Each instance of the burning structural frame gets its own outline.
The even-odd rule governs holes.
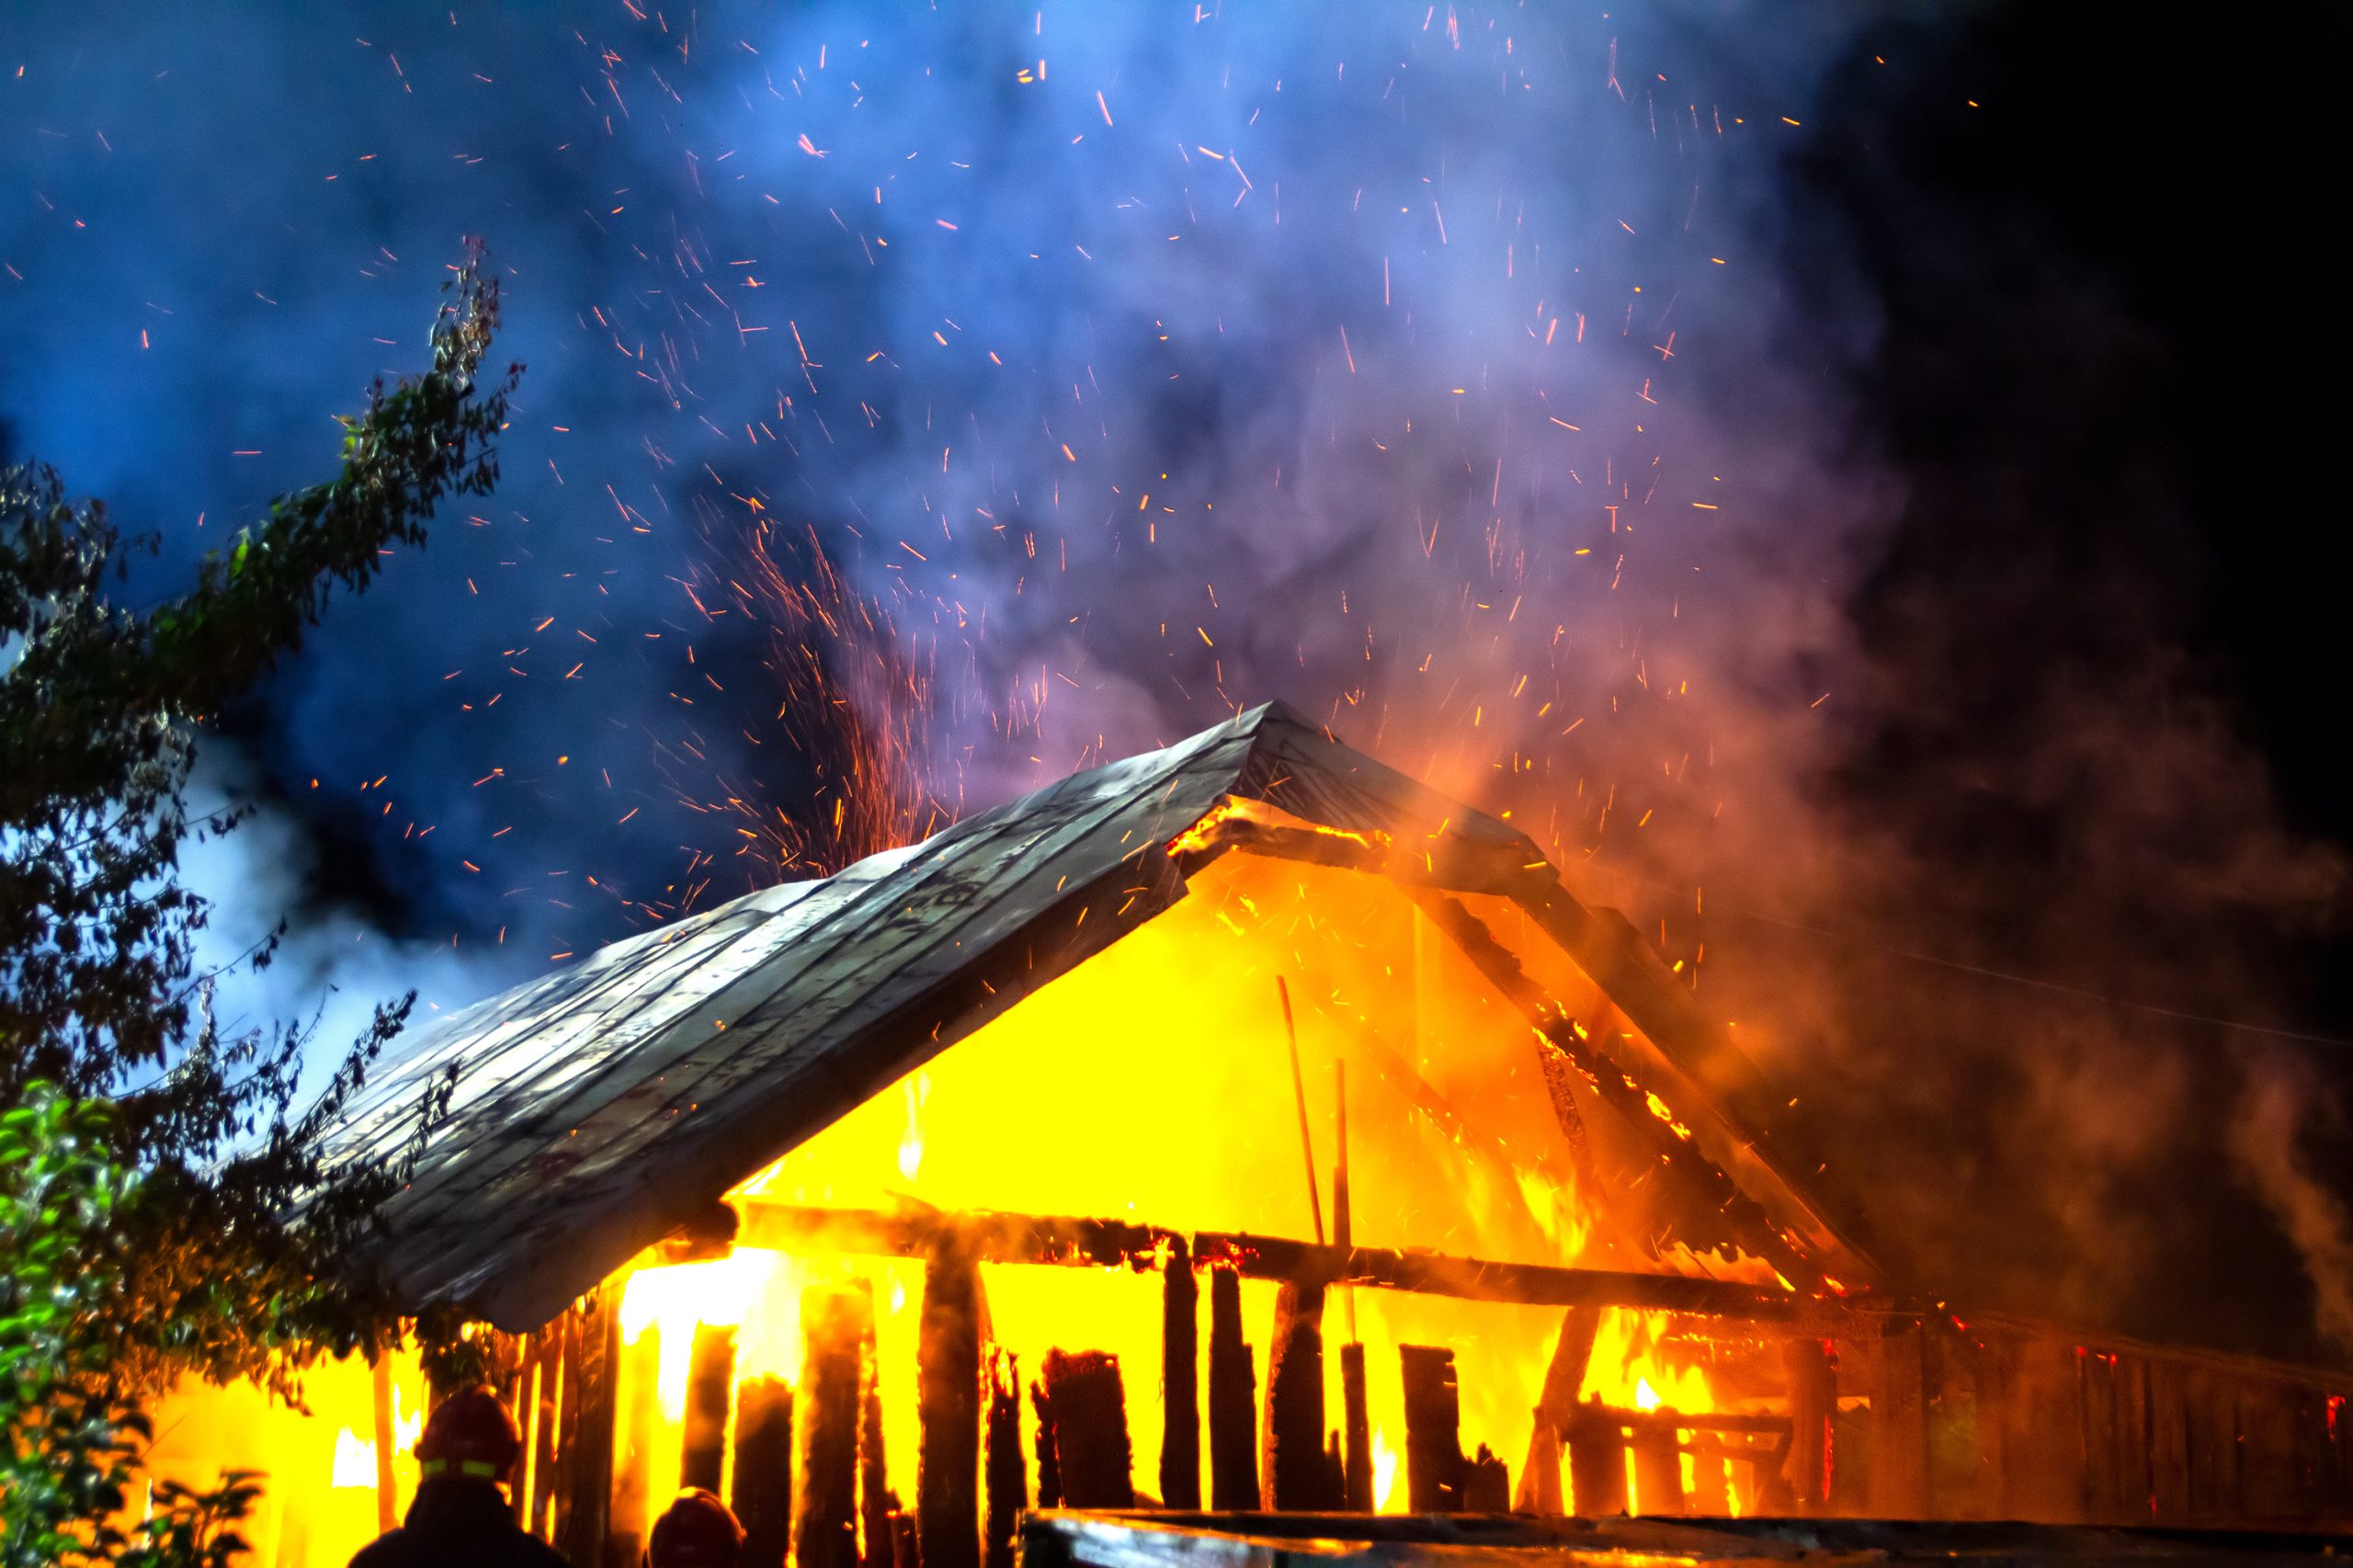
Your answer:
[[[1460,1450],[1451,1353],[1404,1346],[1406,1487],[1416,1512],[1622,1513],[1630,1459],[1643,1514],[1723,1514],[1734,1466],[1776,1513],[2307,1527],[2353,1518],[2353,1434],[2341,1418],[2353,1376],[1969,1314],[1896,1292],[1859,1242],[1816,1209],[1756,1134],[1764,1080],[1620,914],[1580,903],[1528,836],[1341,744],[1281,705],[1264,706],[1161,751],[1093,769],[826,879],[758,892],[466,1010],[411,1041],[378,1073],[334,1140],[338,1160],[378,1160],[400,1143],[421,1086],[454,1074],[451,1115],[361,1265],[382,1269],[415,1307],[453,1302],[497,1329],[534,1456],[517,1509],[583,1562],[622,1560],[645,1506],[616,1456],[620,1279],[635,1259],[745,1247],[923,1260],[926,1280],[916,1509],[895,1514],[860,1476],[880,1467],[880,1414],[856,1369],[873,1335],[850,1318],[810,1340],[840,1346],[840,1391],[813,1358],[798,1389],[732,1383],[732,1337],[696,1333],[680,1473],[717,1485],[722,1451],[767,1561],[790,1545],[802,1568],[926,1559],[932,1568],[1010,1561],[1014,1514],[1031,1501],[1006,1377],[977,1328],[982,1263],[1158,1270],[1166,1292],[1168,1366],[1195,1365],[1197,1274],[1212,1286],[1206,1428],[1215,1509],[1367,1510],[1362,1346],[1343,1345],[1344,1427],[1325,1444],[1321,1316],[1332,1292],[1402,1291],[1561,1308],[1563,1316],[1515,1493],[1503,1460]],[[1603,1114],[1685,1222],[1657,1272],[1540,1265],[1353,1244],[1338,1194],[1332,1240],[1287,1237],[1040,1214],[831,1209],[724,1196],[847,1112],[1185,899],[1188,882],[1229,854],[1290,860],[1386,880],[1527,1024],[1566,1142],[1587,1163],[1586,1118]],[[1622,1408],[1580,1398],[1598,1314],[1610,1306],[1669,1312],[1684,1332],[1776,1342],[1786,1392],[1778,1409],[1747,1414]],[[1078,1354],[1049,1360],[1039,1386],[1038,1504],[1131,1507],[1116,1368]],[[1575,1018],[1491,924],[1495,908],[1514,910],[1597,988],[1609,1016]],[[1160,1488],[1169,1506],[1199,1508],[1203,1412],[1171,1393]],[[1280,1283],[1262,1405],[1227,1301],[1242,1277]],[[762,1494],[756,1472],[770,1448],[799,1472],[787,1495]],[[1938,1456],[1947,1413],[1966,1409],[1960,1460]],[[1711,1278],[1708,1256],[1750,1259],[1745,1278]]]

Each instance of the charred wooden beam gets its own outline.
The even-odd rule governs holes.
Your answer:
[[[693,1334],[681,1440],[680,1485],[718,1493],[721,1486],[733,1381],[736,1335],[734,1327],[698,1324]]]
[[[1406,1434],[1405,1451],[1410,1511],[1417,1514],[1462,1512],[1467,1462],[1460,1445],[1460,1402],[1452,1351],[1442,1346],[1400,1346]]]
[[[1122,1382],[1117,1356],[1100,1351],[1064,1352],[1051,1349],[1042,1364],[1040,1383],[1052,1423],[1054,1453],[1064,1506],[1074,1508],[1125,1508],[1134,1506],[1131,1453]]]
[[[736,1391],[735,1460],[728,1501],[745,1532],[740,1561],[747,1568],[780,1568],[790,1549],[792,1494],[793,1387],[782,1379],[764,1375],[740,1382]]]
[[[1159,1477],[1163,1503],[1172,1509],[1198,1509],[1201,1502],[1201,1445],[1199,1376],[1198,1285],[1191,1267],[1188,1244],[1180,1237],[1171,1239],[1164,1268],[1163,1326],[1164,1426]]]
[[[1263,1506],[1269,1511],[1329,1511],[1340,1506],[1324,1460],[1324,1386],[1321,1324],[1324,1292],[1320,1283],[1285,1280],[1278,1296],[1260,1434],[1260,1469]]]
[[[1029,1390],[1033,1418],[1033,1439],[1038,1473],[1037,1506],[1042,1509],[1061,1508],[1063,1505],[1061,1475],[1056,1455],[1054,1428],[1050,1398],[1042,1381],[1033,1381]]]
[[[989,1369],[989,1398],[986,1420],[984,1474],[986,1496],[984,1568],[1014,1568],[1018,1518],[1028,1506],[1028,1491],[1020,1433],[1020,1391],[1017,1361],[1008,1351],[992,1349]]]
[[[523,1521],[526,1528],[544,1540],[550,1539],[555,1493],[555,1466],[561,1412],[561,1392],[564,1317],[559,1314],[533,1335],[531,1458],[532,1461],[529,1506]]]
[[[871,1305],[863,1292],[834,1287],[812,1287],[804,1291],[801,1307],[804,1343],[802,1376],[795,1402],[796,1451],[792,1554],[796,1568],[856,1568],[858,1559],[857,1529],[858,1442],[862,1400],[861,1345]]]
[[[1251,1349],[1243,1336],[1238,1272],[1228,1264],[1211,1270],[1211,1324],[1209,1358],[1209,1418],[1212,1508],[1220,1512],[1255,1509],[1259,1500],[1256,1455],[1253,1434],[1256,1379]]]
[[[1228,1264],[1246,1278],[1300,1280],[1530,1305],[1620,1306],[1844,1331],[1859,1312],[1899,1311],[1894,1304],[1812,1298],[1773,1289],[1703,1278],[1500,1262],[1421,1251],[1354,1246],[1346,1249],[1288,1238],[1210,1231],[1181,1233],[1132,1221],[1002,1213],[903,1214],[754,1202],[745,1204],[742,1244],[790,1252],[829,1252],[908,1257],[926,1256],[944,1233],[956,1233],[979,1262],[1094,1267],[1154,1266],[1165,1244],[1182,1238],[1194,1265]]]
[[[978,1268],[951,1241],[935,1249],[926,1263],[919,1329],[917,1381],[919,1436],[915,1518],[924,1560],[929,1568],[977,1568],[980,1555],[980,1501],[978,1494],[982,1374]]]
[[[1524,1511],[1559,1514],[1563,1506],[1560,1471],[1568,1424],[1576,1408],[1600,1322],[1600,1308],[1581,1305],[1566,1311],[1550,1358],[1534,1415],[1529,1457],[1523,1468],[1520,1506]]]

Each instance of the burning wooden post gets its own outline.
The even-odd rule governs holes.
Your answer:
[[[649,1528],[649,1463],[661,1425],[658,1396],[661,1332],[658,1324],[649,1324],[622,1349],[620,1377],[622,1401],[620,1461],[612,1494],[608,1562],[626,1568],[639,1562]]]
[[[919,1440],[916,1483],[916,1531],[927,1568],[976,1568],[980,1551],[980,1518],[977,1483],[981,1430],[980,1399],[982,1381],[978,1268],[961,1248],[950,1241],[935,1249],[926,1263],[919,1333],[917,1378]]]
[[[553,1504],[553,1480],[560,1408],[563,1322],[560,1317],[531,1335],[531,1471],[527,1500],[525,1487],[516,1486],[516,1501],[522,1506],[521,1521],[527,1528],[547,1540]]]
[[[1673,1408],[1661,1408],[1635,1425],[1630,1448],[1634,1460],[1637,1512],[1650,1516],[1680,1516],[1685,1510],[1680,1449]]]
[[[722,1475],[735,1358],[735,1330],[731,1326],[698,1324],[693,1334],[681,1444],[681,1486],[719,1493]]]
[[[1051,1425],[1054,1454],[1064,1506],[1074,1508],[1132,1508],[1131,1449],[1127,1429],[1123,1389],[1117,1356],[1102,1351],[1064,1352],[1050,1349],[1042,1367],[1040,1382]]]
[[[1038,1472],[1037,1506],[1043,1510],[1063,1507],[1063,1494],[1060,1470],[1056,1456],[1052,1413],[1048,1393],[1042,1381],[1033,1381],[1030,1390],[1033,1422],[1033,1438]]]
[[[1926,1335],[1918,1320],[1896,1320],[1889,1322],[1879,1342],[1871,1408],[1870,1510],[1876,1517],[1915,1519],[1930,1517],[1927,1398]]]
[[[1801,1513],[1815,1514],[1826,1511],[1830,1499],[1833,1467],[1832,1424],[1836,1409],[1836,1383],[1827,1349],[1818,1339],[1797,1338],[1784,1342],[1784,1362],[1788,1382],[1792,1439],[1787,1464],[1794,1507]]]
[[[1198,1290],[1187,1242],[1180,1237],[1171,1239],[1163,1262],[1163,1307],[1164,1428],[1159,1479],[1163,1501],[1171,1509],[1198,1509],[1200,1505],[1200,1416],[1198,1381]]]
[[[1720,1434],[1705,1431],[1694,1433],[1690,1444],[1693,1475],[1688,1511],[1705,1517],[1729,1517],[1732,1507],[1727,1443]]]
[[[857,1524],[863,1339],[872,1313],[864,1292],[834,1287],[811,1287],[803,1292],[801,1306],[804,1344],[802,1376],[796,1403],[796,1462],[792,1550],[796,1568],[855,1568],[858,1561]]]
[[[793,1387],[782,1379],[764,1375],[739,1383],[736,1393],[736,1455],[729,1502],[745,1532],[742,1561],[749,1568],[780,1568],[790,1549],[792,1509]]]
[[[1409,1509],[1415,1514],[1462,1512],[1466,1461],[1460,1446],[1460,1403],[1452,1351],[1439,1346],[1403,1346],[1400,1350],[1403,1375]]]
[[[1522,1511],[1553,1514],[1562,1513],[1561,1464],[1569,1422],[1574,1418],[1601,1317],[1598,1307],[1573,1307],[1564,1313],[1535,1411],[1529,1456],[1523,1469],[1518,1506]]]
[[[1243,1337],[1238,1272],[1222,1264],[1211,1269],[1211,1341],[1209,1356],[1209,1415],[1212,1508],[1221,1511],[1247,1511],[1258,1506],[1259,1492],[1253,1426],[1256,1379],[1251,1349]]]
[[[558,1549],[573,1562],[595,1564],[610,1536],[616,1441],[618,1379],[621,1356],[620,1321],[621,1286],[608,1282],[584,1301],[576,1341],[576,1364],[566,1372],[569,1388],[564,1441],[569,1450],[563,1465],[568,1483]]]
[[[1577,1405],[1565,1427],[1572,1490],[1572,1504],[1577,1516],[1588,1518],[1607,1517],[1627,1513],[1626,1451],[1623,1432],[1616,1416],[1596,1399]]]
[[[1029,1503],[1019,1427],[1019,1381],[1017,1362],[1011,1353],[994,1348],[990,1355],[984,1469],[986,1496],[984,1568],[1014,1568],[1016,1539],[1019,1516]]]
[[[1347,1511],[1371,1512],[1374,1505],[1364,1348],[1358,1337],[1353,1287],[1342,1287],[1347,1337],[1341,1348],[1344,1446],[1335,1471],[1339,1477],[1339,1506]],[[1333,1244],[1344,1260],[1353,1250],[1352,1200],[1349,1171],[1345,1060],[1334,1061],[1336,1141]]]
[[[1324,1379],[1321,1319],[1324,1291],[1321,1282],[1291,1280],[1280,1286],[1277,1305],[1261,1434],[1260,1471],[1264,1506],[1270,1511],[1323,1511],[1339,1506],[1328,1474],[1324,1444]]]
[[[859,1304],[858,1371],[860,1392],[858,1451],[858,1540],[864,1568],[893,1568],[898,1546],[892,1518],[899,1504],[889,1489],[874,1321],[870,1293],[862,1283],[857,1292]]]

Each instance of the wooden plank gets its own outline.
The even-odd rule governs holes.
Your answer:
[[[552,1513],[557,1488],[556,1458],[561,1434],[561,1394],[564,1323],[561,1316],[552,1319],[533,1335],[534,1381],[533,1457],[529,1507],[527,1528],[544,1540],[552,1539]]]
[[[2186,1524],[2192,1516],[2189,1415],[2187,1402],[2188,1373],[2180,1362],[2155,1357],[2146,1361],[2150,1515],[2154,1524]]]
[[[680,1437],[680,1486],[721,1493],[734,1379],[736,1329],[730,1325],[698,1324],[693,1330],[685,1407]]]
[[[1608,1517],[1627,1513],[1629,1505],[1625,1428],[1622,1423],[1597,1403],[1579,1403],[1569,1418],[1564,1434],[1569,1458],[1572,1494],[1571,1504],[1577,1517],[1586,1518]]]
[[[636,1338],[620,1346],[619,1369],[620,1429],[610,1521],[601,1568],[638,1568],[651,1525],[650,1471],[654,1450],[664,1429],[657,1392],[662,1337],[659,1324],[647,1324]]]
[[[1020,1431],[1020,1383],[1017,1361],[1011,1353],[993,1346],[989,1358],[989,1401],[987,1408],[984,1464],[986,1507],[984,1521],[984,1568],[1013,1568],[1019,1517],[1028,1506],[1028,1486]]]
[[[549,1541],[559,1544],[567,1539],[579,1465],[583,1337],[587,1331],[581,1305],[577,1303],[562,1317],[563,1335],[560,1354],[558,1444],[552,1477],[552,1497],[545,1526]]]
[[[1835,1460],[1832,1424],[1836,1409],[1836,1382],[1826,1348],[1819,1340],[1794,1337],[1782,1344],[1792,1442],[1786,1467],[1795,1509],[1804,1513],[1821,1513],[1831,1499]]]

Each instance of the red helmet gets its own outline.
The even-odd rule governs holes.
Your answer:
[[[715,1494],[701,1489],[683,1491],[652,1528],[647,1557],[652,1568],[734,1568],[745,1534],[734,1515]]]
[[[457,1389],[434,1409],[415,1450],[425,1478],[455,1475],[494,1481],[506,1480],[520,1451],[521,1440],[515,1421],[489,1385],[478,1383]]]

